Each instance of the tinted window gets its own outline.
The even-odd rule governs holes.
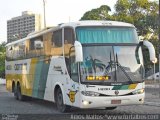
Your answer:
[[[30,41],[30,50],[35,50],[35,45],[34,47],[35,41],[43,41],[43,37],[42,36],[38,36],[40,37],[32,38]]]
[[[65,28],[64,31],[64,41],[67,40],[69,42],[67,43],[74,44],[74,33],[72,28]]]
[[[52,42],[51,55],[58,56],[62,56],[63,55],[62,42],[62,29],[56,31],[54,31],[52,35]]]
[[[62,45],[62,30],[57,30],[59,31],[55,31],[53,32],[52,41],[53,45],[52,43],[53,47],[61,47]]]

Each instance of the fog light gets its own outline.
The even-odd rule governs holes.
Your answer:
[[[85,105],[88,105],[90,103],[87,101],[83,101],[84,106]]]
[[[82,104],[86,106],[90,104],[91,104],[91,102],[84,100],[86,101],[81,101],[84,103]]]

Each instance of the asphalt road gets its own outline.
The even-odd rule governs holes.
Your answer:
[[[153,118],[158,119],[156,120],[160,119],[160,116],[157,115],[160,114],[160,97],[158,92],[156,91],[159,91],[159,88],[150,88],[146,88],[147,93],[146,94],[146,100],[144,104],[142,105],[121,106],[114,110],[109,110],[99,109],[95,110],[91,109],[85,110],[74,108],[73,107],[69,113],[61,113],[56,110],[56,107],[54,103],[52,103],[45,101],[34,99],[30,101],[17,101],[13,96],[13,94],[5,90],[5,86],[4,85],[0,85],[0,115],[1,113],[0,120],[7,120],[33,120],[50,120],[55,119],[57,120],[64,119],[62,120],[71,119],[75,120],[80,119],[108,119],[108,115],[146,115],[148,119]],[[147,116],[150,115],[149,117]]]

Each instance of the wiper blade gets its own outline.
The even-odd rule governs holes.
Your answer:
[[[112,70],[112,68],[116,68],[115,69],[114,73],[115,71],[115,77],[114,75],[115,78],[116,83],[117,81],[117,68],[119,67],[127,78],[130,82],[133,82],[129,75],[127,73],[118,61],[118,60],[117,52],[115,56],[114,54],[114,60],[112,60],[111,55],[111,51],[110,53],[110,61],[107,63],[109,63],[107,67],[106,65],[105,72],[105,74],[109,73],[110,69],[111,71],[111,75],[113,73]]]
[[[113,74],[112,68],[115,68],[115,81],[117,82],[116,70],[116,66],[115,57],[114,55],[114,60],[112,60],[111,51],[110,53],[110,61],[107,63],[109,63],[107,67],[106,65],[105,72],[105,74],[109,73],[110,69],[111,70],[111,74]]]
[[[123,72],[130,81],[133,82],[129,75],[127,73],[124,69],[120,64],[118,61],[118,57],[116,52],[116,63],[117,67],[119,67]]]

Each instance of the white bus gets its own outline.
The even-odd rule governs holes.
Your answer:
[[[139,42],[135,27],[131,24],[114,21],[80,21],[78,22],[62,24],[56,27],[47,29],[39,32],[30,34],[25,38],[6,44],[6,86],[9,91],[13,92],[16,99],[20,100],[24,100],[28,97],[43,99],[49,101],[55,102],[59,111],[64,112],[70,109],[71,106],[81,108],[100,108],[113,109],[120,105],[143,104],[145,95],[144,90],[145,86],[144,81],[144,67],[141,46],[143,44],[148,47],[150,55],[150,60],[152,61],[156,60],[154,48],[152,44],[146,41]]]

